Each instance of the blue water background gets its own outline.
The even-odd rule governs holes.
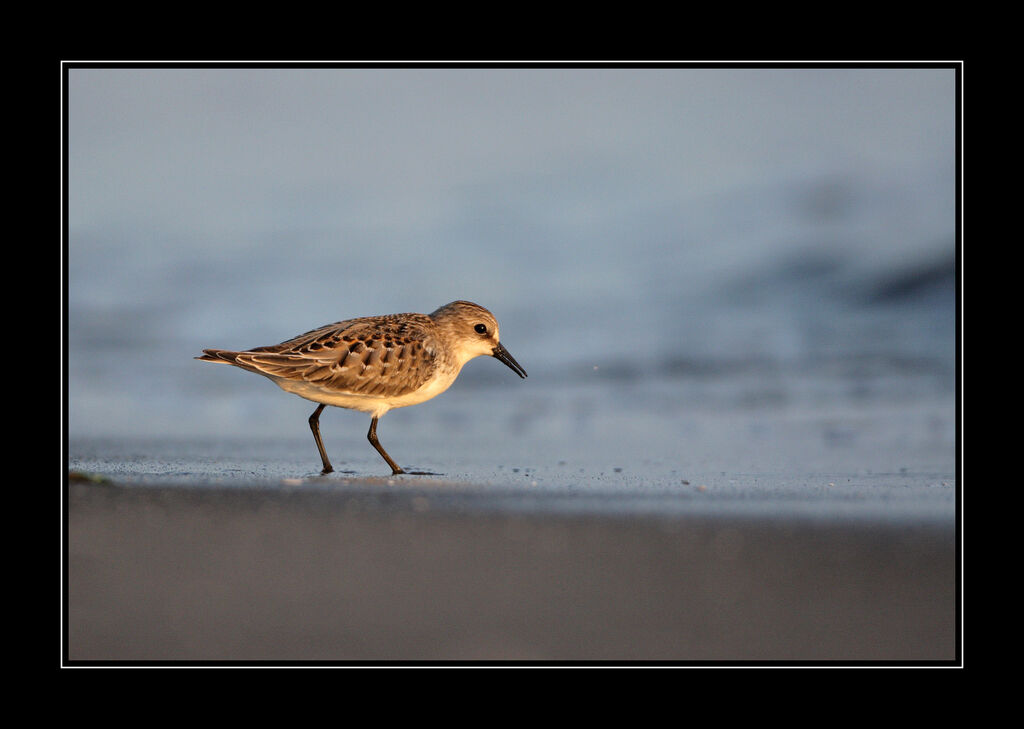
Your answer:
[[[714,471],[726,485],[725,463],[742,473],[866,473],[918,468],[929,483],[949,483],[955,449],[957,170],[955,72],[952,68],[302,69],[73,68],[68,73],[67,422],[73,465],[95,466],[105,444],[123,454],[131,442],[278,443],[297,448],[296,461],[317,461],[305,421],[312,406],[245,372],[194,361],[203,347],[243,348],[275,343],[322,324],[361,315],[432,309],[458,298],[490,307],[501,323],[502,340],[531,376],[523,382],[494,360],[474,360],[449,392],[432,402],[387,415],[380,433],[389,450],[442,467],[456,457],[471,476],[475,462],[556,470],[589,461],[681,482],[715,451]],[[323,423],[330,449],[355,454],[355,472],[380,470],[365,440],[363,415],[336,412]],[[738,459],[769,432],[787,456]]]

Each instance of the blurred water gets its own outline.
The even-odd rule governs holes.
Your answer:
[[[955,74],[948,69],[71,69],[68,87],[67,407],[72,453],[125,438],[305,438],[307,404],[246,373],[193,360],[203,347],[240,348],[275,343],[318,325],[357,315],[429,310],[456,298],[472,299],[491,309],[502,324],[502,340],[531,376],[523,382],[495,362],[471,362],[449,394],[387,420],[406,442],[419,431],[469,422],[468,433],[517,435],[516,451],[537,453],[566,440],[597,455],[612,441],[649,442],[655,430],[686,432],[720,413],[739,413],[747,428],[798,413],[816,413],[815,444],[828,452],[828,422],[846,423],[851,410],[883,423],[906,411],[914,424],[889,436],[926,442],[949,471],[955,442],[956,293]],[[602,424],[613,424],[617,437],[596,438]],[[360,442],[365,424],[344,420]]]

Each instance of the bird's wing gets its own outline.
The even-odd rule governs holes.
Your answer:
[[[339,392],[367,395],[383,394],[400,395],[414,391],[431,378],[438,364],[433,321],[422,315],[397,317],[392,315],[343,321],[316,329],[275,346],[258,348],[236,354],[235,363],[247,369],[273,377],[306,382]]]

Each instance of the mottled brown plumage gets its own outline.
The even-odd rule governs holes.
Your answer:
[[[429,315],[410,313],[349,319],[320,327],[281,343],[242,351],[204,349],[200,360],[227,363],[270,378],[283,389],[320,404],[309,421],[324,465],[323,473],[333,471],[319,436],[318,418],[325,404],[354,409],[372,414],[369,440],[397,474],[402,472],[376,440],[376,421],[389,410],[422,402],[443,392],[453,383],[467,360],[485,354],[498,358],[523,378],[527,375],[500,343],[497,321],[489,311],[472,302],[456,301],[441,307]]]
[[[263,375],[307,382],[331,391],[374,396],[386,392],[392,396],[413,393],[432,377],[438,365],[437,356],[423,356],[425,351],[436,352],[438,348],[432,320],[420,314],[370,317],[343,321],[316,329],[282,343],[239,352],[207,349],[202,359],[210,361],[221,360]]]

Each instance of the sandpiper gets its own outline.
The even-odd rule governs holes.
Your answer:
[[[488,310],[469,301],[453,301],[430,314],[408,313],[349,319],[318,328],[278,344],[241,351],[204,349],[198,360],[227,363],[267,377],[283,389],[319,404],[308,420],[323,464],[322,475],[334,471],[319,435],[319,416],[327,404],[371,414],[368,440],[396,474],[405,473],[380,445],[376,434],[377,420],[391,409],[422,403],[449,389],[467,361],[484,354],[497,358],[524,379],[526,372],[500,342],[498,322]]]

